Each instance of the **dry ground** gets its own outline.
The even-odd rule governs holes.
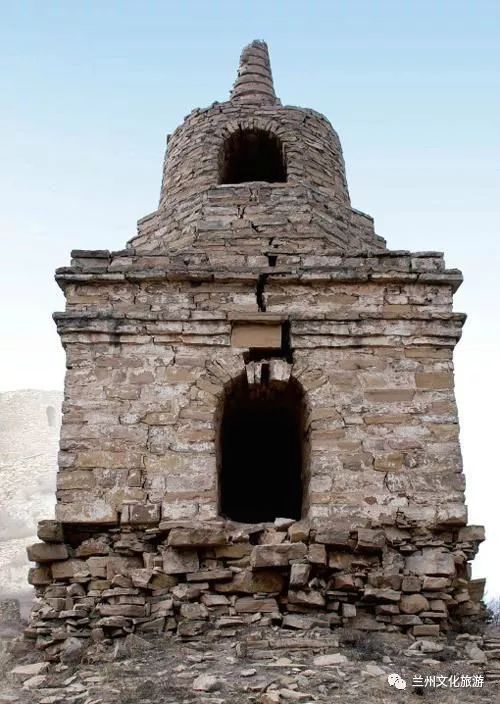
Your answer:
[[[1,656],[0,704],[269,704],[293,702],[335,704],[391,704],[429,701],[446,704],[500,704],[500,684],[486,680],[483,687],[412,687],[413,675],[482,675],[495,667],[492,660],[486,666],[473,663],[465,654],[464,647],[469,641],[441,641],[439,652],[418,653],[407,650],[412,641],[403,636],[323,630],[298,632],[269,628],[243,632],[214,631],[201,641],[183,642],[176,637],[150,636],[146,639],[133,636],[114,645],[104,643],[91,646],[79,663],[50,664],[48,671],[33,678],[11,672],[18,664],[41,662],[43,655],[28,643],[10,640],[10,653],[6,652],[7,638]],[[389,686],[387,676],[396,672],[407,680],[407,688],[401,691]],[[318,656],[337,654],[338,663],[325,664]],[[210,691],[196,690],[195,686],[204,686]],[[489,635],[500,637],[499,631]]]

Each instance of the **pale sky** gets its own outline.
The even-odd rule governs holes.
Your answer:
[[[487,576],[489,594],[500,594],[500,562],[497,556],[500,534],[500,462],[496,439],[500,385],[497,366],[500,344],[499,164],[500,150],[500,4],[495,0],[378,0],[229,2],[93,0],[84,3],[22,1],[1,3],[0,107],[0,231],[2,239],[0,391],[24,388],[62,389],[65,361],[50,313],[63,309],[63,298],[53,280],[54,268],[68,264],[71,248],[121,249],[134,232],[137,219],[157,208],[165,138],[192,108],[227,99],[242,46],[257,37],[269,43],[276,90],[283,103],[311,107],[327,115],[340,136],[344,150],[352,204],[375,217],[376,228],[393,249],[445,251],[448,266],[462,269],[466,279],[455,300],[455,310],[469,313],[464,335],[456,350],[456,377],[470,522],[486,524],[488,539],[475,563],[475,576]]]

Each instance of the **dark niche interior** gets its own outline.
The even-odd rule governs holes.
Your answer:
[[[271,521],[278,517],[300,519],[303,498],[304,424],[304,401],[302,387],[293,378],[286,383],[271,382],[250,387],[245,377],[239,377],[227,390],[220,420],[219,442],[220,494],[220,513],[231,520],[252,523]]]
[[[283,149],[280,139],[267,131],[256,129],[239,130],[231,135],[226,141],[223,148],[220,163],[220,184],[234,184],[254,181],[277,182],[286,182],[287,178]]]

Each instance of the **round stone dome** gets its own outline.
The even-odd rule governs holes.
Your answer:
[[[185,247],[206,248],[224,245],[230,248],[239,237],[230,235],[232,231],[247,229],[250,240],[284,237],[292,249],[298,245],[297,239],[302,237],[302,246],[311,249],[380,249],[384,242],[374,235],[371,218],[351,209],[340,140],[328,120],[314,110],[282,105],[275,93],[267,45],[261,41],[254,41],[242,50],[237,78],[228,101],[192,111],[168,139],[158,212],[139,223],[139,236],[130,243],[134,248],[179,250]]]

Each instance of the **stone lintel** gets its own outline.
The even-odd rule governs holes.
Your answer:
[[[282,344],[282,327],[280,323],[256,323],[246,322],[233,324],[231,334],[231,346],[238,348],[272,348],[279,349]]]
[[[116,252],[111,252],[108,250],[92,250],[72,249],[71,252],[71,258],[75,259],[84,258],[88,258],[95,259],[100,258],[105,259],[109,259],[113,256],[116,256]]]
[[[119,522],[118,512],[109,503],[102,499],[92,497],[85,503],[58,503],[55,508],[56,520],[65,525],[72,524],[101,526],[117,525]]]

